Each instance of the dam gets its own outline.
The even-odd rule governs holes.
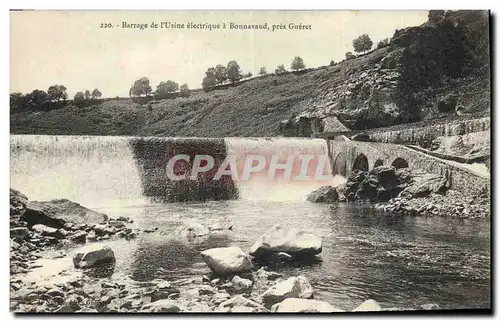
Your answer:
[[[209,248],[236,245],[247,251],[255,239],[277,223],[310,231],[323,239],[323,250],[320,261],[304,267],[283,267],[278,272],[288,275],[305,274],[315,289],[315,298],[322,299],[340,308],[348,309],[367,298],[373,298],[386,307],[414,308],[424,304],[435,303],[444,308],[489,307],[490,301],[489,222],[481,220],[466,222],[454,218],[390,216],[373,212],[367,204],[313,204],[305,200],[306,194],[325,184],[336,185],[345,181],[340,170],[352,171],[356,155],[346,151],[358,142],[334,143],[321,139],[281,138],[235,138],[213,139],[183,138],[141,138],[135,137],[12,135],[10,144],[11,160],[11,187],[24,193],[31,200],[47,200],[65,198],[113,217],[124,216],[132,218],[134,227],[141,229],[157,227],[158,231],[133,240],[110,240],[109,245],[115,251],[117,260],[114,274],[131,276],[135,281],[146,282],[158,278],[170,279],[190,278],[208,273],[199,252]],[[191,156],[200,152],[213,157],[215,164],[220,165],[229,154],[242,161],[249,155],[263,155],[267,162],[274,155],[280,155],[279,162],[284,163],[289,156],[311,155],[311,161],[306,171],[312,179],[324,156],[328,156],[323,173],[329,180],[282,180],[285,170],[280,170],[274,179],[270,181],[267,166],[251,175],[249,180],[225,180],[213,182],[214,171],[201,173],[196,181],[174,182],[167,180],[166,165],[173,155],[183,154]],[[187,223],[232,227],[196,241],[187,241],[177,237],[174,232]],[[365,153],[369,169],[377,159],[386,156],[385,164],[391,164],[393,155],[364,152],[363,146],[357,145],[357,154]],[[345,162],[335,164],[336,156],[341,153],[346,154]],[[301,165],[292,164],[292,177],[301,171]],[[71,272],[75,269],[62,262],[61,266]],[[358,161],[355,166],[363,167],[366,163]],[[179,172],[187,170],[180,164]],[[211,193],[201,193],[207,187]],[[234,169],[240,174],[244,169]]]

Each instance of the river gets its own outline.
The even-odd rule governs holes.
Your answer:
[[[125,274],[138,281],[145,281],[157,278],[172,280],[202,275],[209,272],[199,253],[208,248],[235,245],[247,250],[260,235],[277,223],[310,231],[323,239],[323,249],[318,262],[306,266],[277,268],[286,276],[302,274],[310,279],[318,299],[322,299],[339,308],[352,309],[368,298],[373,298],[384,307],[415,308],[423,304],[434,303],[443,308],[490,308],[490,224],[483,220],[462,220],[438,217],[407,217],[372,213],[369,204],[312,204],[305,201],[305,196],[317,183],[307,186],[259,186],[260,182],[240,187],[243,192],[239,200],[180,203],[152,203],[140,197],[140,183],[129,151],[123,138],[11,136],[11,186],[25,193],[32,200],[42,200],[65,197],[113,217],[128,216],[134,220],[133,226],[140,229],[158,227],[157,232],[140,234],[134,241],[116,240],[106,242],[114,249],[117,259],[115,274]],[[187,240],[176,235],[174,231],[187,223],[198,223],[232,228],[213,233],[210,237]],[[244,144],[237,140],[227,146],[234,150],[234,146]],[[65,262],[69,271],[74,270],[69,262]],[[319,143],[314,139],[313,148],[317,148]]]

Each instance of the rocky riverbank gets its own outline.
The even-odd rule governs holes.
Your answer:
[[[320,299],[309,281],[304,275],[286,276],[279,272],[279,268],[289,265],[300,266],[321,260],[322,242],[320,238],[308,232],[279,225],[273,227],[257,239],[247,253],[236,246],[208,249],[199,253],[212,273],[193,278],[167,279],[158,278],[148,281],[133,280],[130,276],[115,272],[115,262],[121,255],[118,249],[112,249],[107,242],[121,237],[129,242],[147,231],[128,228],[132,221],[126,218],[111,218],[69,201],[31,202],[20,192],[11,190],[11,233],[10,256],[11,273],[10,284],[10,310],[17,313],[28,312],[82,313],[113,312],[124,313],[147,312],[278,312],[345,312],[345,308],[338,308]],[[346,311],[366,311],[399,310],[396,308],[384,308],[371,298]],[[190,226],[179,231],[195,239],[212,229],[198,226]],[[57,265],[58,261],[71,262],[75,270],[61,269]],[[437,305],[429,304],[412,309],[438,309]],[[48,278],[42,278],[38,275],[41,269],[51,272]]]
[[[329,203],[342,202],[372,202],[375,211],[405,215],[442,216],[464,218],[486,218],[490,216],[490,203],[489,196],[485,193],[478,195],[466,195],[460,192],[449,189],[449,182],[445,177],[433,174],[411,171],[406,168],[398,169],[386,166],[380,166],[368,171],[354,170],[345,184],[337,187],[324,186],[313,192],[307,197],[310,202],[325,202]]]

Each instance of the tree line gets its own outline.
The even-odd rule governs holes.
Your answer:
[[[11,109],[23,110],[36,109],[51,109],[57,107],[64,106],[66,103],[68,98],[67,89],[64,85],[52,85],[46,91],[38,89],[33,90],[31,93],[24,94],[20,92],[15,92],[10,94],[10,105]],[[88,89],[83,92],[79,92],[74,95],[74,103],[81,103],[95,99],[99,99],[103,94],[96,88],[91,93]]]
[[[129,91],[129,96],[133,98],[134,97],[153,97],[157,99],[171,98],[176,96],[185,97],[190,97],[190,91],[187,84],[182,84],[180,87],[177,82],[170,80],[165,81],[161,81],[156,87],[155,92],[152,92],[152,88],[150,84],[150,80],[146,77],[141,77],[133,83]]]

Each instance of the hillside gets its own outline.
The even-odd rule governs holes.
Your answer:
[[[430,20],[421,26],[397,30],[391,40],[390,46],[375,50],[365,55],[330,66],[281,75],[273,75],[252,79],[235,86],[208,92],[196,91],[188,98],[165,99],[152,104],[150,109],[145,105],[127,99],[107,100],[97,106],[83,107],[68,106],[57,110],[11,113],[11,133],[41,134],[175,136],[221,137],[226,136],[273,136],[282,134],[279,123],[283,120],[289,120],[288,125],[293,128],[299,119],[320,119],[325,124],[339,124],[338,120],[350,129],[365,129],[446,117],[457,114],[484,113],[490,110],[489,19],[488,12],[470,11],[458,11],[432,15]],[[324,130],[334,131],[335,126]]]

